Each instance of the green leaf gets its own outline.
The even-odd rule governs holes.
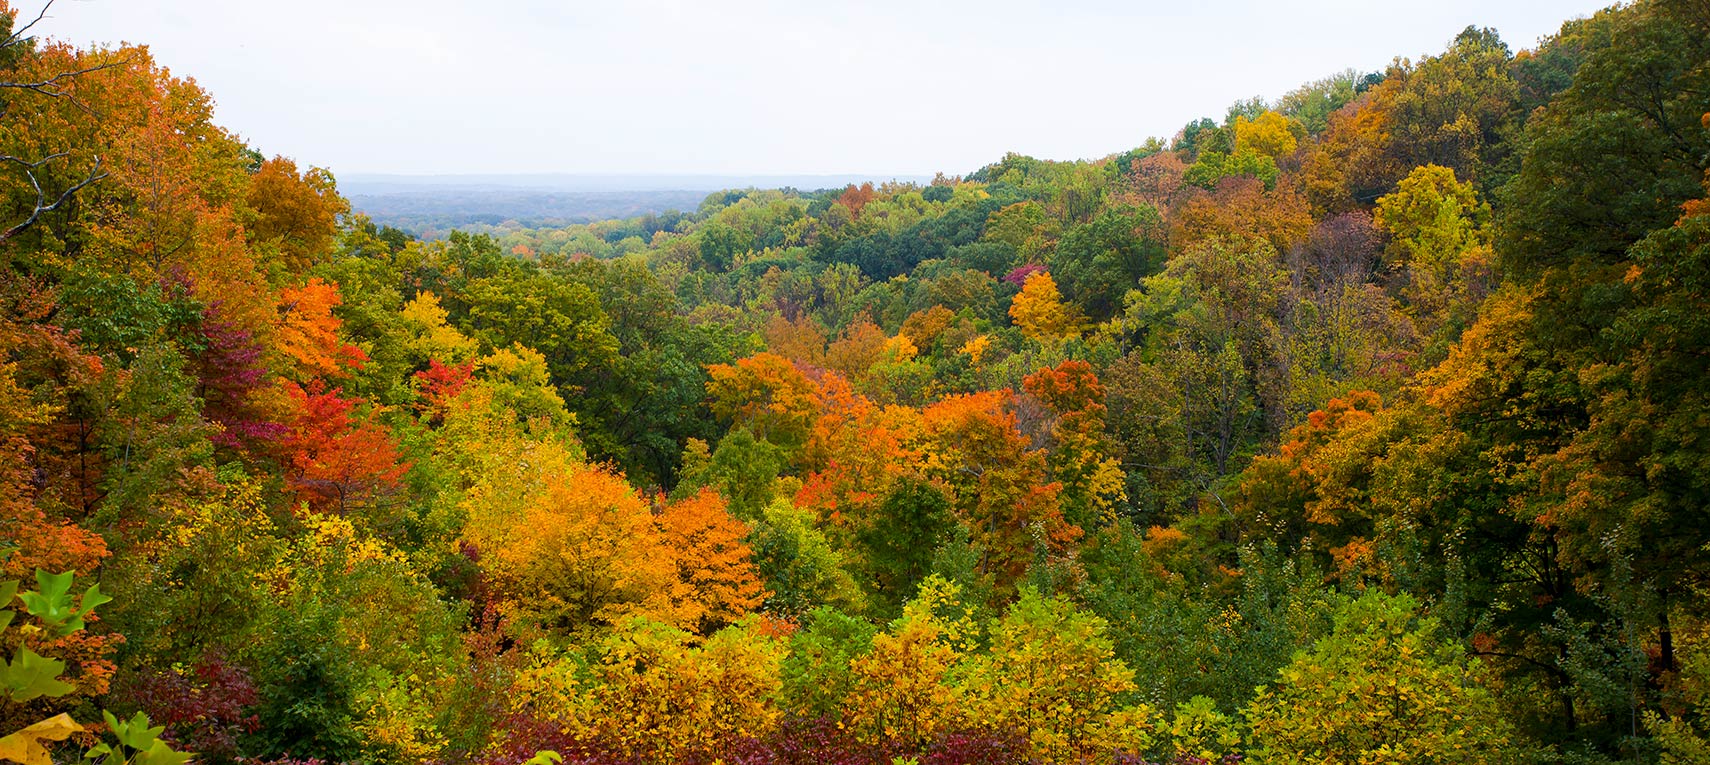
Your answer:
[[[549,750],[543,750],[538,752],[530,759],[522,765],[557,765],[563,762],[563,757],[556,752]]]
[[[44,596],[54,600],[69,603],[68,596],[75,573],[74,571],[68,571],[57,574],[51,574],[38,568],[35,572],[38,591]]]
[[[104,743],[99,743],[85,751],[82,759],[86,761],[94,761],[98,759],[103,755],[110,754],[113,750],[109,745]]]
[[[147,714],[139,711],[129,721],[120,723],[110,712],[103,711],[104,718],[121,744],[131,749],[145,752],[150,750],[158,743],[158,736],[165,730],[164,726],[150,728]]]
[[[171,749],[166,742],[157,740],[147,749],[138,753],[131,761],[131,765],[182,765],[191,759],[193,754],[184,752],[178,752]]]
[[[67,622],[77,616],[69,595],[74,572],[70,571],[52,575],[38,568],[35,573],[38,591],[21,593],[17,596],[24,604],[28,613],[40,620],[50,631],[60,637],[74,630],[66,630]]]
[[[71,684],[60,681],[57,677],[64,671],[65,665],[63,661],[41,657],[27,648],[21,648],[18,654],[0,673],[11,698],[18,702],[28,701],[42,696],[59,697],[71,692],[74,688]]]
[[[7,580],[0,583],[0,633],[7,629],[17,614],[10,609],[12,601],[16,599],[18,588],[20,584],[18,580]]]
[[[85,619],[96,607],[113,600],[100,592],[98,582],[87,589],[75,607],[69,592],[75,572],[69,571],[58,574],[49,574],[38,569],[36,575],[38,591],[20,593],[17,597],[24,602],[27,611],[41,621],[51,634],[62,637],[85,628]]]
[[[99,591],[99,582],[89,586],[80,600],[78,612],[80,617],[86,616],[99,606],[112,601],[114,599]]]

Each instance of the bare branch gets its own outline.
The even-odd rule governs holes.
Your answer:
[[[54,97],[59,97],[66,94],[55,88],[61,81],[82,75],[115,67],[127,62],[128,58],[108,62],[78,70],[59,73],[48,79],[36,82],[10,82],[0,81],[0,88],[6,88],[30,90]]]
[[[98,155],[86,176],[62,191],[50,202],[36,171],[49,163],[69,156],[69,152],[62,151],[35,159],[30,159],[9,155],[0,155],[0,165],[14,165],[19,167],[36,195],[30,214],[22,221],[0,232],[0,242],[5,242],[38,222],[44,213],[55,211],[65,205],[81,190],[108,177]],[[64,98],[85,112],[93,115],[94,111],[71,93],[61,88],[62,84],[79,76],[119,66],[128,62],[127,58],[58,73],[41,81],[29,82],[0,81],[0,90],[22,90],[53,98]],[[34,40],[27,33],[46,17],[55,0],[46,0],[36,17],[28,23],[13,31],[0,42],[0,51],[8,50]],[[0,114],[4,114],[11,104],[0,104]]]
[[[43,213],[54,211],[70,200],[79,191],[109,176],[102,169],[100,157],[96,157],[93,167],[85,178],[64,190],[52,203],[46,203],[46,196],[34,171],[52,160],[64,157],[67,153],[61,152],[32,162],[24,159],[8,155],[0,155],[0,161],[13,163],[21,166],[36,195],[36,201],[30,214],[25,220],[0,233],[0,242],[7,241],[36,223]]]
[[[33,161],[26,160],[22,158],[10,155],[0,155],[0,162],[8,162],[19,165],[25,168],[27,173],[30,170],[36,169],[54,160],[68,156],[68,152],[58,152]]]
[[[49,0],[43,6],[37,16],[31,22],[16,30],[2,42],[0,42],[0,49],[8,48],[18,44],[27,39],[24,35],[39,22],[43,20],[55,0]]]

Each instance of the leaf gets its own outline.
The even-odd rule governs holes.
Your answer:
[[[129,748],[144,752],[151,750],[158,743],[158,736],[165,731],[164,726],[150,728],[148,716],[139,710],[128,722],[121,723],[109,712],[103,711],[104,719],[120,743]]]
[[[36,570],[37,591],[18,593],[19,599],[23,601],[28,612],[40,620],[52,634],[62,637],[84,628],[84,618],[95,606],[111,600],[98,592],[98,585],[93,585],[84,597],[84,607],[80,609],[73,606],[69,592],[74,576],[73,570],[52,575],[40,569]]]
[[[28,613],[40,620],[51,629],[56,629],[72,616],[70,600],[68,594],[74,572],[69,571],[58,574],[50,574],[38,568],[35,573],[37,591],[20,593],[18,597],[23,602]]]
[[[28,701],[42,696],[59,697],[71,692],[75,687],[58,679],[59,674],[64,671],[65,663],[59,660],[44,658],[27,648],[21,648],[18,654],[0,673],[11,698],[18,702]]]
[[[131,765],[181,765],[189,761],[193,757],[191,753],[173,751],[166,742],[157,740],[146,750],[140,752],[132,758]]]
[[[12,602],[16,599],[18,589],[20,584],[18,580],[7,580],[0,583],[0,631],[4,631],[16,616],[16,612],[10,610]]]
[[[556,752],[549,750],[544,750],[538,752],[530,759],[522,765],[557,765],[563,762],[563,757]]]
[[[114,599],[99,591],[99,583],[95,583],[86,591],[79,602],[78,621],[81,628],[82,617],[86,616],[99,606],[112,601]]]
[[[0,739],[0,759],[27,765],[53,765],[50,753],[41,741],[63,741],[73,733],[82,731],[83,727],[75,723],[67,714],[63,714],[38,722]]]

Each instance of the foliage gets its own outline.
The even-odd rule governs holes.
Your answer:
[[[1478,667],[1469,663],[1455,646],[1438,643],[1437,623],[1428,617],[1415,623],[1417,604],[1409,597],[1370,592],[1340,609],[1333,632],[1281,670],[1277,684],[1260,692],[1244,712],[1252,728],[1252,758],[1259,762],[1438,762],[1442,761],[1523,762],[1526,756],[1497,700],[1477,682]]]
[[[1048,161],[1013,153],[961,177],[831,188],[716,191],[688,212],[535,227],[507,221],[419,240],[355,213],[327,170],[255,149],[213,122],[213,97],[133,45],[77,50],[0,5],[0,212],[0,569],[98,574],[99,589],[44,573],[30,592],[4,591],[5,756],[21,761],[178,762],[182,746],[213,762],[507,763],[1437,762],[1525,760],[1695,762],[1704,758],[1707,560],[1706,360],[1710,248],[1710,18],[1697,0],[1640,0],[1569,22],[1530,50],[1513,51],[1493,31],[1470,26],[1437,52],[1368,75],[1348,70],[1097,160]]]

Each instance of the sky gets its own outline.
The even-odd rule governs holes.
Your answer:
[[[1469,24],[1496,28],[1516,51],[1609,3],[1589,0],[1222,0],[1218,1],[814,0],[292,0],[58,0],[37,31],[82,45],[139,42],[176,75],[195,78],[216,100],[216,121],[262,151],[348,174],[964,174],[1013,152],[1051,159],[1097,158],[1138,146],[1151,136],[1169,137],[1192,118],[1223,116],[1231,102],[1255,96],[1273,100],[1301,84],[1348,68],[1379,72],[1394,58],[1434,54]],[[11,0],[31,17],[41,0]]]

